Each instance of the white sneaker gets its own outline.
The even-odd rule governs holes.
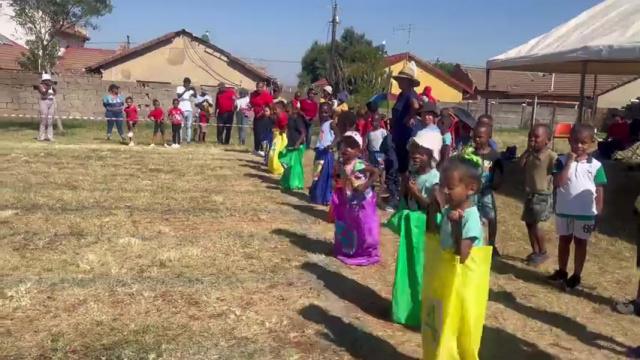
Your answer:
[[[258,156],[263,157],[265,156],[265,152],[261,151],[259,151],[258,154]]]
[[[133,137],[133,133],[131,130],[128,134],[128,137],[131,138]]]
[[[179,145],[177,144],[173,144],[172,143],[171,148],[179,148]]]
[[[129,142],[128,146],[133,147],[131,146],[135,146],[134,142],[132,141],[130,142]]]
[[[165,148],[169,148],[170,147],[166,142],[164,145]]]
[[[155,144],[151,144],[150,146],[149,144],[149,148],[154,148],[155,146]]]

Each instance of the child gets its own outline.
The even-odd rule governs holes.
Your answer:
[[[388,194],[387,203],[385,207],[385,211],[390,212],[394,212],[398,207],[400,199],[399,195],[400,189],[400,180],[398,172],[398,160],[391,134],[387,134],[383,139],[380,150],[384,156],[384,169],[386,189]]]
[[[150,147],[155,147],[155,140],[159,132],[161,135],[162,142],[165,147],[169,146],[165,142],[164,116],[164,112],[160,105],[159,100],[155,99],[152,101],[154,108],[152,111],[150,111],[148,115],[148,119],[152,120],[154,122],[154,126],[151,144]]]
[[[381,127],[381,123],[379,115],[375,114],[372,120],[373,129],[367,135],[367,141],[366,141],[368,153],[368,160],[370,164],[378,169],[378,171],[384,172],[384,155],[381,150],[381,146],[384,139],[388,134],[386,130]],[[381,176],[381,180],[385,177]]]
[[[268,165],[268,158],[272,141],[273,141],[273,129],[275,122],[273,115],[272,107],[270,105],[266,105],[263,109],[261,115],[254,120],[254,125],[256,121],[260,123],[262,129],[260,133],[261,137],[260,141],[260,149],[261,149],[258,153],[258,155],[264,158],[265,165]],[[258,133],[254,131],[254,135]],[[272,129],[268,131],[267,129]]]
[[[438,186],[440,179],[440,175],[436,168],[442,144],[442,138],[439,132],[429,131],[420,131],[418,135],[410,140],[409,147],[410,162],[409,177],[403,182],[402,193],[402,198],[399,209],[395,212],[386,224],[393,232],[400,236],[398,247],[395,275],[392,297],[392,318],[394,322],[417,328],[421,320],[421,300],[425,245],[425,232],[437,229],[436,221],[427,221],[429,215],[435,216],[440,211],[439,192]]]
[[[435,131],[439,132],[440,130],[436,124],[437,120],[437,116],[438,112],[437,107],[434,103],[427,102],[422,104],[420,108],[418,109],[417,114],[419,117],[418,121],[416,121],[412,131],[413,131],[412,136],[416,136],[417,133],[424,130],[429,131]]]
[[[547,125],[537,124],[529,132],[527,149],[520,157],[519,162],[525,173],[525,183],[526,199],[522,215],[522,219],[525,223],[531,245],[532,251],[526,258],[527,263],[532,266],[538,266],[548,260],[544,237],[539,226],[539,222],[545,222],[550,219],[552,213],[553,199],[553,169],[558,156],[548,148],[551,135],[551,131]]]
[[[559,236],[558,253],[559,269],[552,274],[548,279],[557,282],[562,282],[565,289],[573,289],[581,284],[581,276],[587,253],[587,243],[596,227],[596,216],[601,213],[604,201],[603,187],[608,182],[602,164],[591,156],[589,150],[593,147],[595,139],[595,131],[592,126],[584,124],[575,124],[571,130],[569,140],[571,150],[568,154],[560,156],[556,162],[554,184],[556,191],[556,230]],[[570,246],[573,241],[575,245],[574,274],[568,278],[567,265],[570,254]]]
[[[320,104],[319,111],[320,130],[318,139],[315,150],[313,180],[311,187],[309,191],[310,201],[315,204],[327,205],[331,202],[334,159],[333,149],[335,148],[337,140],[336,134],[338,131],[334,121],[332,119],[332,110],[330,104],[325,102]]]
[[[284,172],[280,180],[281,187],[283,191],[300,190],[304,189],[304,181],[303,158],[305,150],[305,143],[306,131],[304,121],[298,109],[294,108],[292,104],[290,108],[291,114],[287,123],[286,138],[287,147],[278,155],[284,169]]]
[[[279,155],[287,147],[287,138],[286,133],[287,129],[288,117],[284,102],[277,102],[274,107],[275,109],[275,113],[273,118],[272,141],[269,146],[269,150],[267,153],[267,163],[268,169],[273,175],[282,176],[284,169],[279,159]]]
[[[126,117],[127,126],[128,130],[129,146],[135,146],[133,138],[134,134],[134,130],[137,124],[138,120],[138,109],[136,105],[135,105],[131,96],[128,96],[125,100],[126,105],[124,110]]]
[[[452,118],[447,114],[442,114],[439,118],[437,124],[442,136],[443,140],[443,144],[441,149],[440,160],[438,167],[439,168],[448,160],[452,152],[453,148],[452,149],[453,140],[451,131],[452,123]]]
[[[489,141],[492,136],[492,128],[485,124],[479,124],[474,130],[473,134],[474,146],[474,154],[482,160],[481,171],[481,186],[476,197],[476,204],[479,212],[482,218],[488,224],[489,245],[493,246],[493,252],[494,256],[500,256],[499,252],[495,246],[497,231],[497,210],[493,191],[498,189],[501,185],[504,171],[500,158],[500,154],[489,146]]]
[[[493,126],[494,120],[492,116],[488,114],[484,114],[479,117],[478,117],[476,126],[481,124],[485,124],[493,128]],[[497,151],[498,150],[498,146],[494,139],[490,139],[489,141],[489,145],[492,149]]]
[[[181,132],[184,119],[184,112],[179,108],[180,100],[176,98],[172,102],[172,108],[169,110],[167,115],[171,122],[172,128],[172,148],[180,148],[181,140]]]
[[[202,104],[198,106],[200,110],[198,114],[199,118],[199,122],[197,138],[197,143],[205,143],[206,139],[207,129],[209,122],[210,118],[210,114],[207,106]]]
[[[347,265],[364,266],[378,263],[380,259],[379,242],[379,219],[377,214],[375,193],[370,186],[377,180],[378,174],[377,170],[358,158],[361,154],[363,142],[358,132],[350,131],[342,136],[340,160],[337,169],[342,186],[335,189],[332,200],[332,205],[335,222],[335,236],[334,251],[337,258]]]

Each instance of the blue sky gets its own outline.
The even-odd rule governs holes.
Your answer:
[[[114,12],[98,20],[99,29],[91,32],[91,47],[113,48],[129,34],[132,42],[143,42],[166,33],[184,28],[198,35],[210,30],[212,42],[235,55],[267,67],[270,72],[286,84],[295,84],[301,58],[313,40],[328,41],[331,0],[185,0],[181,1],[139,0],[113,0]],[[339,0],[340,29],[352,26],[358,31],[363,32],[377,44],[385,40],[389,54],[408,50],[427,60],[437,59],[472,65],[483,65],[488,58],[499,54],[553,28],[600,2],[599,0],[451,0],[431,1]],[[414,26],[411,43],[407,45],[407,32],[393,30],[409,23]],[[279,60],[275,61],[259,61],[254,59]]]

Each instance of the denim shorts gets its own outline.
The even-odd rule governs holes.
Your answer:
[[[525,202],[521,219],[528,224],[535,224],[548,221],[551,217],[553,209],[553,194],[537,193],[532,193],[527,195]]]
[[[497,217],[497,213],[495,199],[493,191],[483,191],[476,195],[476,205],[480,214],[481,218],[487,220],[495,220]]]

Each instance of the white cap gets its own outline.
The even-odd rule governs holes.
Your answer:
[[[48,80],[52,80],[51,75],[47,73],[43,73],[41,79],[43,81]]]
[[[323,90],[330,94],[333,94],[333,90],[331,86],[329,85],[327,85],[323,87]]]
[[[356,131],[348,131],[342,136],[345,137],[351,137],[357,141],[361,148],[363,145],[363,140],[360,134]]]
[[[433,154],[433,158],[435,163],[439,162],[441,148],[442,148],[443,141],[442,136],[440,132],[426,129],[424,129],[415,134],[417,135],[410,140],[413,142],[424,148],[431,150]]]

